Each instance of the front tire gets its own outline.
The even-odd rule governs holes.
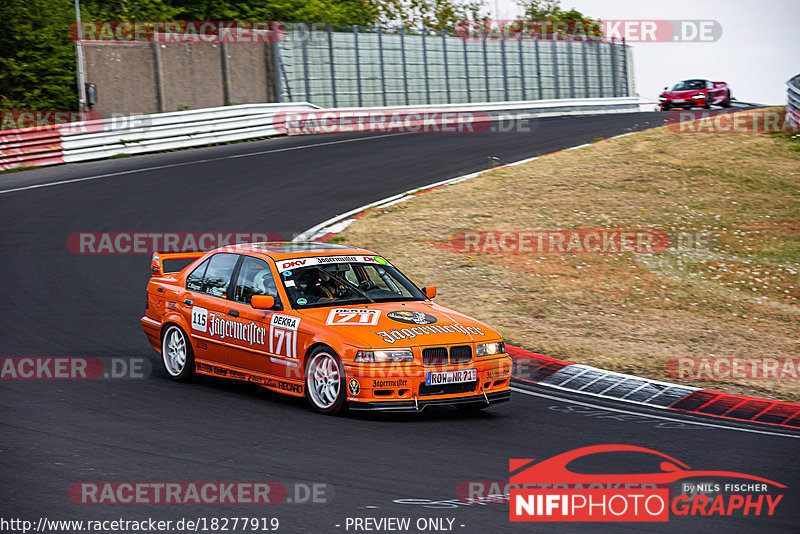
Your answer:
[[[173,380],[183,382],[187,380],[192,376],[194,369],[194,357],[192,348],[187,335],[181,328],[174,324],[168,326],[162,337],[162,345],[161,349],[163,366],[169,377]]]
[[[346,392],[344,367],[339,357],[329,347],[318,347],[309,355],[306,367],[306,378],[305,391],[306,397],[314,410],[320,413],[328,415],[334,415],[340,412],[345,408]]]

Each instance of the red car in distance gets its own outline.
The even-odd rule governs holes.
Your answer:
[[[725,82],[714,82],[702,79],[689,79],[677,83],[671,88],[665,87],[659,98],[661,112],[676,108],[690,109],[694,107],[701,107],[708,109],[713,105],[718,105],[726,108],[731,105],[732,97],[730,89]]]

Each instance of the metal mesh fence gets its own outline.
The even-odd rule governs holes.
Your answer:
[[[286,37],[274,46],[277,92],[282,102],[305,101],[324,107],[381,106],[536,100],[549,99],[631,96],[627,47],[624,43],[598,41],[464,40],[447,31],[395,29],[288,24]]]

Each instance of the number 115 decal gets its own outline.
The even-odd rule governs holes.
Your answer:
[[[294,359],[297,359],[297,336],[300,319],[295,317],[288,316],[275,313],[272,317],[270,322],[269,345],[269,352],[276,355]]]

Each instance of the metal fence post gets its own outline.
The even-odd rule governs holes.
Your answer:
[[[422,31],[422,39],[423,63],[425,83],[426,99],[426,104],[431,104],[430,91],[429,80],[428,65],[427,52],[426,39],[427,29],[423,24]]]
[[[623,36],[621,50],[622,50],[623,66],[622,72],[624,83],[624,94],[621,96],[631,96],[630,92],[628,73],[627,47],[625,38]]]
[[[539,49],[539,41],[538,36],[535,36],[534,45],[535,49],[535,53],[537,73],[538,100],[543,99],[543,94],[541,74],[541,65]]]
[[[156,103],[156,109],[160,112],[165,112],[165,101],[164,78],[162,65],[160,44],[154,39],[151,43],[151,50],[153,55],[154,71],[154,79]]]
[[[464,62],[464,67],[466,87],[467,97],[467,102],[472,102],[472,98],[470,82],[470,75],[468,63],[467,38],[465,37],[462,41],[463,46]]]
[[[358,106],[363,107],[362,91],[361,78],[360,61],[358,41],[358,26],[354,25],[353,24],[354,47],[355,62],[356,72],[357,87],[358,97]]]
[[[597,78],[599,82],[599,97],[603,98],[605,93],[604,88],[602,68],[602,53],[601,55],[602,47],[602,40],[597,43],[597,49],[596,56],[597,62]]]
[[[272,46],[274,81],[273,79],[276,102],[280,104],[283,100],[281,90],[281,68],[280,49],[278,43],[274,42]]]
[[[615,41],[615,37],[612,37],[612,41],[610,44],[611,60],[612,82],[613,97],[618,97],[618,87],[617,78],[618,74],[617,69],[617,62],[616,53],[617,46]]]
[[[337,95],[335,79],[334,53],[332,33],[332,26],[328,23],[327,28],[329,51],[330,70],[331,80],[332,95],[333,107],[337,107]]]
[[[442,39],[442,48],[444,68],[446,93],[447,99],[447,104],[451,103],[451,93],[450,82],[449,69],[447,55],[447,45],[446,32],[443,28],[441,31]]]
[[[405,98],[405,104],[409,106],[408,80],[406,61],[405,45],[404,36],[405,32],[405,28],[401,28],[400,32],[401,52],[403,69],[403,79]]]
[[[482,41],[484,62],[485,80],[486,98],[486,102],[491,102],[491,97],[489,79],[490,81],[489,72],[489,66],[486,41],[487,37],[487,33],[484,31]]]
[[[520,34],[518,42],[520,70],[521,92],[521,96],[523,101],[527,100],[525,74],[524,63],[523,48],[522,31]]]
[[[584,79],[584,97],[589,99],[590,95],[590,90],[588,70],[588,58],[587,51],[588,41],[581,42],[582,56],[583,69]]]
[[[225,40],[221,39],[219,48],[220,54],[223,95],[223,101],[222,105],[228,105],[231,101],[231,87],[230,64],[227,43]]]
[[[382,42],[382,27],[379,26],[377,30],[378,30],[378,39],[379,57],[381,80],[381,85],[383,105],[387,107],[386,81],[384,59],[383,49]]]
[[[302,47],[303,69],[304,72],[305,84],[306,101],[311,103],[310,80],[308,61],[308,52],[307,41],[311,38],[310,33],[311,30],[307,28],[305,24],[301,23],[302,27],[306,30],[303,32]]]
[[[566,45],[568,52],[568,66],[569,74],[570,94],[570,98],[576,98],[575,91],[574,69],[573,58],[573,47],[574,41],[569,40]]]
[[[555,98],[560,99],[561,97],[561,92],[559,76],[557,46],[557,42],[555,39],[555,33],[554,35],[554,39],[551,44],[552,54],[552,67],[554,80]]]
[[[504,84],[504,100],[508,103],[509,99],[508,76],[505,49],[505,37],[501,36],[500,44],[501,46],[501,52],[502,68]]]

